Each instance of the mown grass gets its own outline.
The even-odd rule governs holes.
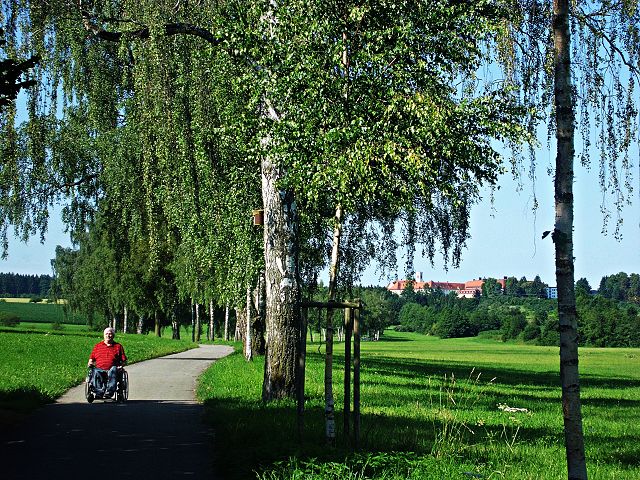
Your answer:
[[[27,299],[6,299],[0,302],[0,312],[5,312],[19,316],[21,322],[45,323],[54,324],[73,324],[86,325],[87,320],[85,315],[74,313],[65,313],[64,305],[60,303],[29,303]]]
[[[78,384],[85,378],[87,360],[92,348],[101,338],[101,333],[83,331],[79,326],[68,325],[63,328],[63,333],[49,329],[4,328],[0,328],[0,409],[23,412],[28,412],[41,405],[52,401],[73,386]],[[144,335],[118,334],[116,340],[123,344],[130,364],[146,359],[186,350],[195,345],[186,340],[176,341]]]
[[[295,406],[290,400],[265,404],[260,403],[263,362],[259,359],[247,364],[239,353],[218,362],[202,376],[197,395],[207,406],[209,420],[215,425],[218,439],[216,453],[225,478],[296,479],[344,478],[373,479],[445,479],[466,478],[519,479],[564,479],[566,475],[557,348],[498,343],[487,339],[461,339],[443,340],[414,334],[387,332],[383,341],[363,343],[361,388],[362,410],[361,452],[353,454],[351,442],[342,435],[342,403],[343,359],[337,355],[334,374],[338,435],[335,447],[324,447],[323,348],[316,345],[308,347],[305,417],[305,433],[300,442],[297,437]],[[590,349],[581,349],[582,394],[584,426],[590,479],[640,479],[640,349]],[[517,407],[525,411],[508,411],[506,407]]]

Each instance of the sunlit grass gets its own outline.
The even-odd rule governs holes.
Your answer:
[[[202,378],[198,393],[208,407],[209,417],[216,427],[218,438],[226,439],[216,447],[227,477],[275,479],[314,478],[438,478],[566,479],[558,348],[497,343],[486,339],[457,339],[445,340],[413,334],[386,332],[384,341],[362,343],[362,426],[360,455],[351,455],[352,441],[342,435],[343,365],[337,344],[334,375],[338,436],[335,447],[324,446],[323,346],[309,345],[306,380],[305,432],[301,442],[297,441],[295,405],[289,400],[266,405],[260,402],[263,363],[259,358],[248,364],[239,354],[217,362]],[[640,479],[640,349],[589,349],[581,349],[582,401],[589,474],[591,479]]]

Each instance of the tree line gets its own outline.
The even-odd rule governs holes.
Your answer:
[[[49,296],[52,280],[52,276],[48,275],[31,275],[11,273],[0,273],[0,296],[6,297],[36,296],[44,298]]]
[[[476,336],[480,334],[492,336],[504,340],[517,340],[542,345],[559,345],[560,339],[556,299],[543,299],[544,295],[528,295],[523,287],[537,282],[529,282],[524,278],[519,281],[515,280],[511,284],[522,286],[496,294],[491,281],[484,282],[494,294],[471,298],[459,298],[454,294],[445,295],[441,290],[425,293],[407,289],[395,302],[397,328],[406,331],[412,331],[448,338]],[[607,347],[640,347],[640,304],[636,282],[621,282],[628,287],[617,294],[618,298],[612,295],[611,289],[601,289],[593,293],[586,279],[582,278],[576,282],[579,343],[584,346]],[[603,277],[600,285],[619,284],[621,279],[637,279],[639,275],[622,273]]]

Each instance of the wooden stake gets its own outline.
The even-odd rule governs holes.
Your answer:
[[[361,307],[355,310],[353,326],[353,332],[354,342],[353,351],[354,355],[353,362],[353,379],[354,383],[353,388],[353,403],[354,425],[354,435],[355,449],[359,450],[360,424],[360,317]],[[357,303],[361,305],[359,299]]]
[[[351,380],[350,369],[351,371],[351,347],[352,325],[352,320],[353,312],[351,308],[346,308],[344,312],[345,349],[344,362],[344,389],[343,424],[345,437],[348,437],[350,433],[350,418],[351,396],[350,386]]]

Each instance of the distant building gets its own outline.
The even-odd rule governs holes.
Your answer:
[[[556,299],[558,298],[557,287],[546,287],[545,289],[546,293],[546,297],[549,299]]]
[[[415,276],[415,280],[397,280],[390,283],[386,288],[391,292],[400,295],[404,290],[411,283],[415,292],[424,292],[430,290],[440,289],[446,295],[452,292],[456,293],[458,297],[472,298],[481,295],[484,279],[475,279],[464,283],[446,282],[422,281],[422,272],[416,272]],[[504,291],[506,284],[506,276],[502,279],[497,280]]]

